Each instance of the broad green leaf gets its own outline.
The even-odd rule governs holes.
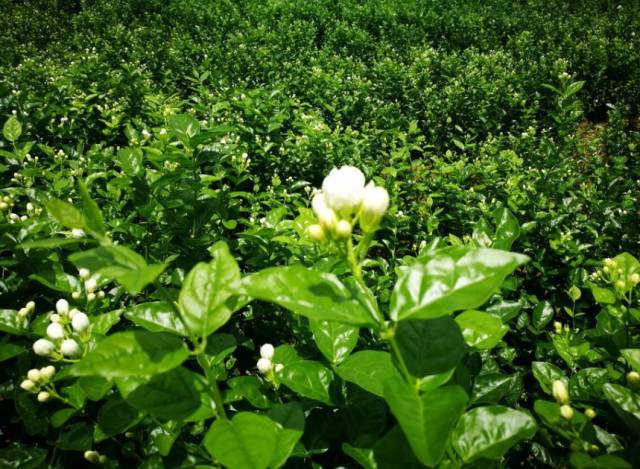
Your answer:
[[[357,343],[359,335],[359,329],[347,324],[330,321],[316,321],[310,320],[310,327],[315,342],[321,352],[327,360],[334,364],[338,364],[344,360],[351,352]]]
[[[360,448],[344,443],[342,446],[343,451],[354,459],[365,468],[370,469],[394,469],[400,467],[404,469],[420,469],[424,467],[416,458],[401,428],[396,425],[380,439],[373,443],[372,447]]]
[[[47,457],[47,450],[33,446],[29,446],[21,443],[13,442],[0,450],[0,467],[7,469],[37,469],[45,466],[45,461]]]
[[[107,401],[98,412],[96,432],[94,436],[97,441],[119,434],[125,431],[135,424],[139,419],[139,412],[123,400],[119,398],[115,398]]]
[[[77,277],[60,270],[46,271],[32,274],[28,277],[37,281],[48,288],[65,293],[71,294],[71,293],[80,289],[80,283]]]
[[[490,349],[496,346],[502,338],[509,330],[508,326],[503,325],[499,317],[485,312],[470,310],[472,311],[466,311],[455,317],[455,320],[458,325],[467,344],[478,349]]]
[[[452,437],[453,447],[466,464],[481,458],[490,459],[499,459],[513,446],[521,441],[531,438],[536,433],[537,425],[534,419],[526,413],[498,405],[475,408],[464,414],[458,423]]]
[[[465,345],[461,331],[454,319],[448,316],[427,320],[407,320],[399,323],[395,333],[395,340],[409,372],[418,379],[428,375],[437,375],[456,367],[464,353]]]
[[[106,231],[102,214],[97,204],[90,196],[87,188],[84,182],[79,179],[78,182],[78,191],[82,200],[82,215],[84,219],[84,226],[90,234],[92,234],[98,238],[103,238]]]
[[[494,240],[492,247],[495,249],[507,250],[511,249],[512,244],[520,236],[520,227],[517,219],[507,208],[497,208],[492,214],[493,219],[496,226]]]
[[[11,116],[5,123],[3,127],[3,136],[8,140],[13,143],[14,143],[18,140],[22,133],[22,126],[18,119],[14,116]]]
[[[381,351],[366,350],[357,352],[350,356],[339,366],[336,371],[343,380],[351,382],[359,386],[367,391],[380,397],[384,397],[384,382],[389,379],[397,377],[400,378],[400,374],[393,363],[392,357],[389,353]]]
[[[320,362],[309,360],[301,360],[285,366],[281,373],[280,378],[282,383],[301,396],[320,401],[332,406],[330,395],[330,387],[334,379],[333,372],[325,367]]]
[[[227,322],[234,310],[226,304],[235,291],[230,286],[240,278],[240,271],[237,263],[230,253],[228,247],[225,243],[219,242],[210,250],[213,258],[209,263],[200,262],[194,267],[185,278],[179,297],[179,304],[184,318],[187,331],[194,336],[205,337],[209,335]]]
[[[128,308],[124,312],[124,316],[137,325],[153,332],[169,332],[181,336],[186,336],[187,333],[183,323],[169,303],[165,302],[151,302],[138,304]]]
[[[538,330],[542,330],[553,318],[555,314],[553,307],[548,301],[540,301],[536,306],[533,311],[533,315],[532,322],[534,327]]]
[[[267,408],[271,407],[271,403],[263,391],[262,387],[262,383],[258,377],[254,376],[237,376],[226,381],[229,388],[224,395],[224,403],[231,403],[245,399],[251,403],[255,408]]]
[[[113,386],[110,380],[97,376],[92,376],[90,377],[83,377],[78,379],[78,383],[84,392],[88,399],[95,401],[101,400]]]
[[[636,348],[637,349],[625,349],[621,350],[621,353],[624,358],[629,364],[636,372],[640,372],[640,349]]]
[[[143,157],[143,153],[141,149],[137,148],[127,147],[119,150],[117,155],[119,164],[125,174],[131,177],[134,177],[142,173],[143,169],[142,163]]]
[[[597,286],[598,285],[591,285],[591,291],[595,300],[600,304],[615,304],[617,300],[614,292],[609,289]]]
[[[0,344],[0,362],[8,360],[22,354],[26,352],[25,348],[21,346],[12,344]]]
[[[195,118],[187,114],[175,114],[169,118],[168,125],[169,125],[169,129],[173,136],[180,140],[183,144],[187,146],[190,144],[190,140],[200,132],[200,124]]]
[[[640,395],[636,392],[634,392],[623,386],[616,384],[607,383],[603,387],[604,394],[607,399],[617,414],[636,435],[640,435]]]
[[[552,390],[553,381],[557,380],[561,380],[567,383],[567,379],[563,371],[559,368],[551,363],[534,361],[532,364],[532,371],[534,376],[539,383],[543,391],[548,394],[551,394]]]
[[[54,428],[58,428],[63,425],[79,411],[78,409],[70,408],[65,408],[55,412],[51,416],[51,423]]]
[[[120,311],[113,311],[101,314],[94,316],[90,318],[92,327],[92,332],[97,334],[106,335],[109,330],[116,324],[120,321]]]
[[[313,320],[321,320],[341,322],[358,326],[376,326],[375,322],[364,307],[335,275],[327,273],[322,273],[299,266],[269,268],[243,278],[239,285],[240,291],[252,298],[275,303],[298,314],[303,315]]]
[[[74,229],[74,228],[83,229],[85,226],[85,222],[81,212],[69,203],[58,199],[53,199],[44,202],[45,207],[50,216],[54,218],[57,222],[67,228]]]
[[[396,378],[385,381],[384,389],[385,399],[403,431],[417,458],[425,465],[434,466],[442,459],[449,436],[459,417],[463,414],[468,398],[463,389],[457,385],[445,386],[419,395],[415,388],[401,379]]]
[[[204,445],[211,455],[223,465],[229,469],[266,469],[274,457],[278,444],[279,430],[278,425],[266,416],[248,412],[240,412],[230,420],[217,419],[204,437]]]
[[[127,395],[126,399],[127,403],[138,409],[148,413],[154,417],[167,420],[198,421],[215,416],[215,404],[208,392],[209,385],[204,377],[183,367],[177,367],[170,371],[153,376],[147,383],[143,384]]]
[[[392,320],[398,321],[412,317],[426,319],[447,315],[455,311],[477,308],[484,303],[514,269],[528,261],[528,257],[523,255],[500,250],[457,246],[440,249],[405,270],[399,277],[392,294],[390,311]]]
[[[605,368],[584,368],[572,375],[569,381],[569,394],[572,400],[602,400],[602,388],[609,380],[609,374]]]
[[[266,414],[278,425],[278,437],[275,450],[268,466],[274,468],[280,467],[284,464],[293,451],[296,444],[302,436],[304,431],[305,423],[304,415],[302,407],[298,402],[290,402],[275,406]]]
[[[22,335],[25,331],[25,327],[26,322],[19,318],[18,311],[6,309],[0,309],[0,331],[10,334],[17,335]]]
[[[158,264],[148,265],[142,256],[124,246],[108,245],[73,254],[68,258],[79,268],[86,268],[93,273],[118,282],[131,294],[139,293],[144,287],[153,282],[166,268],[166,264]]]
[[[101,376],[105,378],[151,375],[168,371],[178,366],[188,357],[189,353],[183,342],[173,335],[162,333],[155,333],[144,331],[128,331],[114,334],[102,340],[79,362],[72,367],[71,374],[75,376]]]
[[[603,455],[592,458],[589,454],[580,452],[572,452],[570,458],[571,466],[577,469],[633,469],[633,467],[630,463],[618,456],[614,455]]]
[[[82,451],[90,449],[93,442],[93,432],[92,427],[89,423],[83,422],[79,422],[68,427],[61,431],[55,444],[56,447],[60,449],[74,451]]]
[[[208,337],[205,352],[208,356],[209,362],[212,366],[222,362],[223,360],[237,348],[237,341],[235,337],[229,334],[217,333]]]
[[[472,403],[477,404],[494,404],[506,399],[516,400],[522,391],[522,377],[517,373],[510,375],[494,372],[496,373],[485,373],[475,378],[473,385]]]

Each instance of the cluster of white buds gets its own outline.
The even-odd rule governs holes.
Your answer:
[[[272,344],[266,343],[261,346],[260,351],[260,355],[261,357],[258,361],[256,366],[258,370],[261,374],[268,374],[272,372],[272,371],[279,372],[283,369],[283,364],[273,364],[273,359],[275,350]]]
[[[81,280],[84,281],[84,288],[88,302],[94,301],[97,298],[102,300],[105,296],[105,291],[97,291],[98,287],[98,278],[94,276],[92,277],[91,273],[88,269],[84,268],[80,268],[78,274]],[[82,291],[77,290],[72,293],[72,297],[75,301],[82,297]]]
[[[42,368],[29,370],[27,374],[27,379],[21,382],[20,387],[24,390],[32,393],[37,394],[37,400],[40,402],[45,402],[49,400],[51,396],[50,389],[48,392],[49,384],[54,375],[56,370],[53,366],[47,366]]]
[[[322,190],[316,193],[312,201],[312,208],[318,220],[317,224],[311,225],[308,229],[309,236],[316,241],[324,241],[327,237],[335,239],[344,239],[350,237],[354,227],[358,222],[361,230],[366,234],[376,229],[389,205],[389,197],[387,192],[384,188],[376,186],[372,181],[365,185],[365,176],[359,169],[352,166],[343,166],[339,168],[333,168],[323,181]]]
[[[101,455],[98,451],[92,450],[88,450],[84,452],[84,456],[85,460],[91,463],[96,464],[105,464],[107,461],[107,456],[105,455]]]
[[[560,413],[563,418],[567,420],[572,420],[574,413],[573,408],[569,405],[570,400],[568,391],[565,382],[562,380],[555,380],[552,384],[552,394],[557,403],[561,405],[560,409]]]
[[[77,228],[73,228],[70,233],[70,237],[75,239],[79,239],[85,237],[85,233],[84,230]]]
[[[79,343],[71,336],[74,332],[82,339],[86,338],[88,334],[90,326],[89,316],[75,308],[71,309],[66,299],[59,299],[56,304],[56,313],[51,314],[50,319],[50,323],[46,330],[47,339],[39,339],[33,345],[33,349],[36,354],[43,356],[57,358],[57,350],[62,357],[71,358],[76,358],[81,355],[82,349]]]
[[[9,209],[13,205],[13,201],[11,197],[9,196],[3,196],[0,200],[0,211],[4,211]]]
[[[624,271],[615,259],[608,258],[604,259],[602,269],[595,273],[596,279],[599,275],[606,281],[612,284],[619,292],[624,293],[630,290],[640,284],[640,272],[632,272],[625,275]]]
[[[22,319],[26,317],[35,310],[35,306],[36,306],[34,301],[30,301],[26,303],[26,305],[18,310],[18,316]]]

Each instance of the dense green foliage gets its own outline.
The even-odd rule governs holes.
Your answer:
[[[640,3],[630,1],[382,0],[254,1],[162,0],[0,1],[0,28],[4,33],[0,59],[0,361],[0,428],[6,448],[0,450],[0,467],[76,467],[89,449],[89,459],[114,467],[378,467],[633,467],[640,459],[640,265],[634,257],[640,252]],[[391,203],[375,234],[356,228],[352,237],[316,244],[307,229],[316,222],[310,199],[331,168],[349,164],[388,191]],[[34,354],[31,344],[46,335],[60,298],[86,313],[91,327],[69,322],[64,334],[81,344],[79,353]],[[30,369],[56,365],[53,381],[41,380],[46,403],[20,387]],[[255,368],[262,343],[275,344],[274,369],[261,375]],[[553,390],[557,380],[567,384],[571,416],[561,395]]]

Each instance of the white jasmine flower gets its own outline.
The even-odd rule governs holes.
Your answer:
[[[352,226],[350,222],[346,220],[341,220],[337,223],[335,231],[337,237],[342,238],[347,238],[351,236],[352,230]]]
[[[373,230],[379,223],[389,205],[389,197],[388,192],[384,188],[376,186],[372,183],[370,183],[365,187],[364,195],[360,211],[360,225],[363,231],[368,232]]]
[[[37,396],[37,400],[40,402],[44,402],[48,401],[50,397],[50,393],[46,391],[40,391]]]
[[[268,343],[261,345],[260,352],[260,356],[263,358],[271,360],[274,356],[275,350],[272,344]]]
[[[89,270],[85,268],[80,268],[79,271],[79,277],[82,279],[87,279],[91,275]]]
[[[96,294],[92,292],[87,294],[87,300],[90,302],[95,300],[96,296]]]
[[[66,315],[69,311],[69,304],[66,299],[61,299],[56,302],[56,310],[58,314],[62,315]]]
[[[325,234],[323,229],[321,225],[319,224],[312,224],[307,228],[307,232],[310,238],[315,241],[319,242],[324,241],[325,237]]]
[[[38,382],[42,377],[40,370],[36,369],[30,369],[27,374],[28,379],[34,382]]]
[[[33,349],[36,354],[40,356],[48,356],[52,353],[56,346],[50,341],[45,339],[38,339],[33,345]]]
[[[257,363],[257,368],[260,373],[265,374],[271,371],[273,366],[273,365],[270,359],[266,358],[260,358]]]
[[[44,379],[49,380],[55,375],[55,367],[51,365],[50,365],[40,369],[40,371],[41,375]]]
[[[76,228],[75,228],[71,230],[71,237],[74,238],[81,238],[85,236],[85,234],[84,230]]]
[[[88,279],[85,283],[85,289],[88,290],[86,291],[91,293],[95,291],[97,287],[97,282],[95,279],[91,278],[92,279]]]
[[[54,323],[49,324],[46,331],[48,337],[52,340],[59,340],[63,338],[64,338],[64,329],[62,325],[54,322]]]
[[[59,323],[61,320],[62,319],[60,315],[56,313],[52,313],[54,314],[51,314],[50,318],[49,318],[52,323]]]
[[[31,391],[35,390],[36,386],[36,384],[32,381],[28,379],[21,382],[20,386],[23,390],[31,392]]]
[[[349,214],[355,211],[360,204],[364,195],[365,179],[364,175],[359,169],[352,166],[343,166],[340,168],[333,168],[325,178],[322,185],[322,191],[325,197],[327,205],[332,209],[341,214]]]
[[[79,312],[73,316],[72,321],[72,326],[75,332],[82,332],[89,328],[90,324],[89,318],[85,313]]]
[[[569,401],[569,395],[565,383],[561,380],[555,380],[552,384],[552,392],[553,396],[558,403],[563,404],[567,404]]]
[[[312,208],[321,226],[331,231],[335,226],[337,222],[337,217],[334,211],[327,205],[326,198],[322,192],[316,194],[312,200]]]
[[[81,349],[79,345],[75,340],[71,339],[67,339],[62,342],[60,349],[62,354],[66,357],[70,357],[71,358],[76,357],[81,354]]]
[[[79,313],[82,313],[76,308],[74,308],[70,310],[68,314],[69,318],[72,319]]]
[[[36,306],[34,301],[30,301],[26,304],[26,308],[30,311],[34,311]]]
[[[77,291],[74,291],[71,296],[72,296],[72,298],[77,300],[78,299],[81,297],[81,292]]]

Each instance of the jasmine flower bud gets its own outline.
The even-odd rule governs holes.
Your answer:
[[[352,226],[350,222],[346,220],[340,220],[337,224],[335,229],[335,233],[338,238],[347,238],[351,236],[352,230]]]
[[[37,400],[40,402],[44,402],[48,401],[50,397],[50,393],[46,391],[40,391],[37,396]]]
[[[85,268],[80,268],[79,271],[79,277],[82,279],[87,279],[91,275],[89,270]]]
[[[319,242],[321,242],[325,240],[325,234],[323,229],[321,225],[319,224],[311,224],[307,229],[308,234],[310,238],[314,241]]]
[[[68,313],[69,309],[69,304],[65,299],[61,299],[56,302],[56,309],[57,313],[61,315],[65,315]]]
[[[97,286],[97,282],[96,280],[92,278],[93,279],[88,279],[85,283],[85,288],[87,291],[88,292],[93,292],[96,290]]]
[[[21,382],[20,387],[24,390],[30,392],[34,391],[36,388],[36,384],[32,381],[28,379]]]
[[[370,232],[376,228],[383,216],[389,205],[389,197],[388,192],[384,188],[376,186],[371,182],[366,186],[360,211],[360,226],[364,232]]]
[[[105,297],[105,292],[101,290],[101,291],[96,292],[97,298],[102,299]]]
[[[84,458],[89,462],[94,463],[98,463],[99,461],[99,453],[95,451],[91,450],[88,450],[84,452]]]
[[[52,378],[55,374],[55,367],[51,365],[50,365],[40,369],[41,376],[46,380],[51,380]]]
[[[76,228],[75,228],[71,230],[71,237],[76,239],[81,238],[85,236],[85,234],[84,230]]]
[[[36,306],[34,301],[30,301],[26,304],[26,308],[30,311],[34,311]]]
[[[312,208],[319,222],[322,227],[328,230],[332,230],[335,226],[337,222],[337,217],[334,211],[328,207],[323,193],[319,193],[314,196],[312,203]]]
[[[585,415],[588,419],[592,420],[591,419],[595,418],[596,414],[596,412],[591,408],[589,408],[585,410]]]
[[[23,307],[22,309],[21,307],[17,314],[20,318],[24,318],[29,314],[29,310],[27,308]]]
[[[81,313],[77,308],[74,308],[70,310],[68,314],[69,318],[72,319],[78,314]]]
[[[271,371],[273,366],[271,360],[267,358],[260,358],[257,363],[257,368],[260,373],[265,374]]]
[[[261,358],[263,358],[271,360],[274,356],[275,350],[272,344],[268,343],[265,344],[260,347],[260,354]]]
[[[561,333],[562,331],[562,323],[558,321],[554,321],[553,325],[556,333]]]
[[[58,323],[61,321],[61,317],[59,314],[55,313],[51,314],[50,318],[49,318],[52,323]]]
[[[38,382],[42,377],[40,370],[36,369],[30,369],[27,374],[28,379],[34,382]]]
[[[59,340],[63,338],[64,338],[65,332],[64,334],[64,329],[61,324],[55,322],[48,325],[46,332],[48,337],[52,340]]]
[[[105,464],[107,461],[107,456],[105,455],[100,455],[99,458],[99,463],[101,464]]]
[[[567,404],[569,401],[569,395],[565,383],[561,380],[554,380],[552,386],[552,392],[553,396],[558,403],[563,404]]]
[[[33,349],[36,354],[40,356],[49,356],[54,351],[55,347],[53,343],[48,340],[44,339],[38,339],[33,345]]]
[[[340,168],[333,168],[325,178],[322,185],[322,191],[325,197],[327,205],[336,212],[346,215],[354,212],[359,206],[362,200],[364,194],[365,176],[359,169],[352,166],[343,166]]]
[[[573,418],[574,412],[571,406],[567,404],[565,404],[560,407],[560,413],[563,418],[567,420],[571,420]]]
[[[634,389],[640,387],[640,373],[639,373],[635,371],[629,371],[626,376],[626,380],[629,386]]]
[[[77,291],[74,291],[71,296],[72,296],[72,298],[76,300],[80,298],[81,296],[81,292]]]
[[[96,296],[96,294],[92,292],[87,294],[87,300],[90,302],[95,300]]]
[[[85,313],[79,312],[73,316],[72,321],[72,326],[75,332],[82,332],[89,328],[90,324],[89,318]]]
[[[67,339],[62,342],[60,349],[62,354],[66,357],[73,358],[79,356],[81,352],[81,348],[75,340],[71,339]]]

